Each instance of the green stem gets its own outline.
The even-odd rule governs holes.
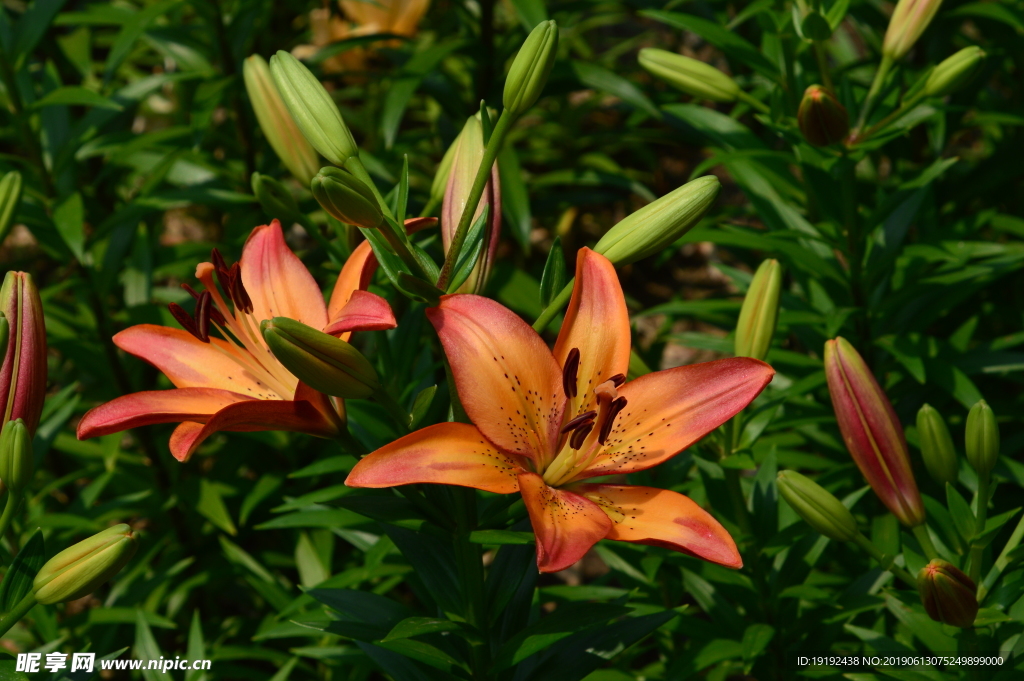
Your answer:
[[[814,40],[813,47],[823,86],[834,94],[834,89],[828,66],[827,57],[825,53],[825,41]]]
[[[410,432],[409,417],[408,413],[390,394],[385,388],[381,387],[372,395],[373,399],[387,410],[394,423],[399,426],[402,435],[406,434]]]
[[[1011,561],[1009,554],[1021,544],[1022,539],[1024,539],[1024,517],[1022,517],[1010,538],[1000,553],[992,568],[986,577],[983,584],[979,585],[977,597],[979,604],[983,603],[986,596],[998,579],[1001,574],[1010,563]]]
[[[935,559],[939,557],[938,553],[932,541],[926,524],[922,523],[912,528],[912,532],[919,542],[923,551],[930,560]]]
[[[771,110],[770,107],[746,92],[741,90],[737,93],[737,98],[741,101],[748,104],[762,113],[769,114]]]
[[[893,64],[892,58],[884,54],[883,57],[867,95],[864,101],[856,127],[856,130],[860,130],[864,126],[876,99],[881,89],[885,79]]]
[[[750,515],[745,502],[740,479],[740,471],[734,468],[723,468],[725,476],[725,480],[730,497],[733,505],[737,523],[744,533],[748,535],[752,535],[752,524]]]
[[[917,585],[916,581],[912,575],[906,570],[895,565],[893,556],[885,555],[867,539],[862,533],[858,532],[852,541],[879,563],[880,566],[898,577],[910,586],[916,589]]]
[[[983,533],[986,525],[990,488],[990,472],[979,473],[978,491],[976,497],[976,524],[975,539],[979,538]],[[984,547],[975,543],[971,547],[969,577],[977,584],[981,574],[981,565]]]
[[[458,225],[449,247],[445,260],[436,284],[439,289],[446,290],[454,267],[457,261],[487,183],[491,175],[493,166],[514,118],[509,111],[503,109],[485,148],[484,154]]]
[[[23,500],[22,494],[15,494],[12,490],[9,494],[2,516],[0,516],[0,537],[6,536],[7,531]]]
[[[921,91],[909,99],[903,102],[899,108],[888,115],[863,133],[858,135],[854,145],[860,144],[901,118],[914,108],[925,96],[925,92]]]
[[[454,537],[461,583],[465,599],[465,609],[463,614],[467,623],[481,631],[485,629],[484,581],[481,546],[470,541],[470,535],[477,525],[476,490],[464,488],[451,488],[455,503],[457,529]],[[473,678],[483,678],[487,664],[486,656],[487,648],[485,641],[471,643],[471,665]]]
[[[34,607],[37,603],[33,592],[31,590],[0,622],[0,638],[4,635]]]
[[[534,330],[540,333],[549,325],[552,320],[568,302],[571,296],[575,279],[573,278],[564,286],[562,290],[541,313],[533,325]]]

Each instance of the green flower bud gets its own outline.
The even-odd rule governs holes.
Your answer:
[[[782,270],[777,260],[769,259],[761,263],[754,276],[743,302],[736,329],[734,344],[734,352],[736,356],[747,357],[763,360],[769,350],[776,327],[778,316],[782,277]]]
[[[270,70],[279,92],[288,109],[305,138],[320,154],[333,164],[340,166],[350,157],[358,154],[355,142],[334,101],[319,80],[296,58],[287,52],[280,50],[270,59]]]
[[[338,168],[324,167],[311,181],[311,191],[318,202],[330,215],[343,222],[367,228],[376,228],[383,222],[384,218],[377,200],[370,189],[360,180],[348,172]]]
[[[917,578],[919,595],[922,603],[929,617],[935,621],[964,629],[973,627],[979,608],[976,596],[976,584],[964,573],[951,564],[941,559],[933,559],[930,563],[919,571]]]
[[[0,478],[13,495],[20,496],[31,480],[33,473],[33,456],[32,437],[22,419],[16,419],[6,423],[0,432]]]
[[[539,23],[530,33],[514,60],[506,79],[503,95],[503,104],[512,116],[519,116],[533,105],[539,97],[546,83],[556,56],[558,37],[558,28],[554,19]]]
[[[676,53],[654,48],[645,48],[640,51],[638,59],[640,65],[651,74],[679,90],[700,99],[706,99],[718,102],[732,102],[736,100],[740,90],[734,80],[711,65]]]
[[[893,60],[898,60],[906,54],[921,36],[937,12],[943,0],[899,0],[890,20],[883,42],[882,51],[883,55]]]
[[[842,142],[849,133],[849,120],[848,113],[831,92],[819,85],[812,85],[806,89],[798,110],[797,118],[800,129],[806,140],[814,146],[825,146]]]
[[[969,82],[980,69],[986,56],[985,52],[976,45],[962,49],[936,66],[926,82],[924,90],[926,96],[942,97],[953,93]]]
[[[261,333],[274,356],[294,375],[315,390],[331,396],[343,398],[367,398],[380,389],[380,384],[376,373],[369,361],[349,343],[288,318],[277,317],[261,322]]]
[[[997,462],[999,454],[1000,440],[998,428],[993,411],[983,399],[975,404],[969,412],[966,423],[965,442],[966,456],[971,466],[980,474],[986,474],[992,470]]]
[[[293,223],[298,221],[300,213],[297,203],[289,190],[279,181],[269,176],[254,172],[251,177],[251,184],[253,192],[264,211],[271,217]]]
[[[721,185],[715,176],[705,176],[690,182],[634,212],[615,225],[599,240],[594,249],[617,265],[625,265],[663,251],[696,225],[717,198]]]
[[[787,470],[778,472],[777,483],[780,494],[799,516],[814,529],[823,535],[832,539],[842,541],[852,541],[858,534],[856,522],[849,510],[835,496],[813,481],[799,473]]]
[[[42,604],[52,604],[74,600],[88,595],[119,572],[133,556],[137,547],[136,539],[128,525],[120,524],[109,528],[60,552],[43,565],[33,581],[33,589],[36,600]]]
[[[21,174],[16,171],[9,171],[0,180],[0,243],[5,239],[12,224],[16,212],[20,202],[23,184]]]
[[[277,89],[266,61],[259,55],[252,55],[243,61],[243,76],[246,89],[260,127],[273,150],[292,174],[304,185],[308,184],[320,166],[317,154],[300,130]]]
[[[943,486],[947,483],[955,484],[958,478],[958,467],[956,454],[950,433],[939,412],[926,403],[921,408],[917,415],[917,427],[922,457],[926,468],[934,480]]]

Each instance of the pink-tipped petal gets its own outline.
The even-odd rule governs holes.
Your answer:
[[[572,491],[550,487],[539,475],[531,472],[521,472],[518,477],[520,489],[536,536],[538,570],[543,573],[560,571],[578,562],[592,546],[607,535],[613,524],[606,513],[595,503]]]
[[[252,301],[254,318],[257,322],[279,316],[292,318],[316,329],[322,329],[327,323],[327,309],[320,289],[307,269],[288,247],[279,222],[275,220],[269,225],[259,226],[253,230],[245,244],[240,262],[242,274],[242,281]]]
[[[359,461],[348,476],[345,484],[352,487],[382,488],[415,483],[435,483],[471,487],[495,493],[506,494],[518,491],[517,473],[523,470],[518,462],[489,443],[475,426],[459,423],[442,423],[416,431],[377,450]]]
[[[729,358],[651,373],[623,385],[617,394],[626,398],[627,403],[615,420],[605,447],[590,466],[574,478],[578,480],[605,475],[635,472],[657,465],[688,447],[731,418],[749,404],[773,378],[774,370],[763,362],[750,358]]]
[[[564,406],[560,370],[540,336],[519,317],[495,301],[477,295],[443,295],[439,307],[427,309],[426,314],[437,331],[449,361],[462,405],[472,421],[492,443],[506,451],[546,463],[553,455]]]
[[[328,334],[338,336],[345,340],[355,331],[384,330],[395,328],[397,323],[392,310],[386,300],[375,294],[366,291],[358,290],[353,292],[348,302],[341,309],[324,330]]]
[[[580,352],[576,397],[572,398],[565,417],[571,418],[596,408],[595,388],[615,375],[625,375],[628,370],[631,343],[628,313],[623,293],[612,263],[603,256],[587,248],[578,251],[573,292],[554,350],[554,356],[560,367],[564,366],[568,355],[574,347]]]
[[[591,484],[580,484],[572,488],[604,509],[614,524],[607,535],[609,539],[664,547],[731,568],[742,568],[742,559],[732,537],[717,520],[688,497],[668,490],[637,486]]]
[[[169,449],[173,457],[178,461],[183,462],[187,460],[191,454],[192,446],[195,442],[198,436],[203,432],[204,424],[196,422],[184,421],[173,431],[169,440]]]
[[[336,281],[328,306],[328,318],[332,321],[337,318],[354,293],[360,290],[366,290],[378,265],[376,258],[368,241],[363,241],[353,251],[345,263]]]
[[[78,424],[77,435],[79,439],[91,438],[146,425],[186,421],[205,422],[216,413],[229,405],[250,400],[245,395],[223,390],[204,388],[182,388],[169,390],[147,391],[122,396],[94,408],[87,412]]]

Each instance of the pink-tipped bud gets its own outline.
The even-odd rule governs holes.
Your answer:
[[[925,510],[914,478],[903,430],[890,402],[862,358],[848,341],[841,337],[826,342],[824,363],[827,381],[839,427],[851,456],[878,497],[895,516],[908,527],[920,525],[925,519]]]
[[[929,617],[935,621],[961,628],[971,628],[974,624],[979,608],[976,596],[976,584],[963,572],[951,564],[941,559],[934,559],[926,566],[920,570],[917,577],[919,596]]]
[[[838,143],[844,140],[849,133],[849,119],[847,111],[830,91],[819,85],[812,85],[806,89],[797,114],[799,127],[806,140],[814,146],[825,146]]]
[[[884,56],[897,60],[903,57],[914,45],[931,22],[940,7],[942,0],[899,0],[890,20],[884,39],[882,50]]]
[[[478,115],[469,118],[460,134],[453,143],[453,154],[441,211],[441,225],[443,245],[446,253],[464,212],[478,170],[482,161],[485,149],[482,124]],[[495,164],[473,217],[474,221],[478,219],[486,206],[490,206],[486,230],[484,249],[476,266],[464,284],[459,289],[459,293],[474,293],[481,292],[486,281],[496,252],[501,226],[501,195],[498,168]]]
[[[6,274],[0,293],[0,309],[4,314],[9,325],[9,338],[0,373],[0,423],[21,418],[32,435],[36,432],[44,402],[47,380],[47,346],[42,306],[38,292],[29,273],[10,271]]]

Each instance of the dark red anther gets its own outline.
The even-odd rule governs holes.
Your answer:
[[[570,447],[575,450],[580,449],[587,437],[594,428],[593,422],[589,422],[576,429],[570,439]]]
[[[563,390],[566,398],[571,398],[577,396],[577,379],[580,360],[580,352],[578,348],[572,348],[567,355],[563,369]]]
[[[611,432],[617,414],[626,406],[627,402],[626,397],[618,397],[608,405],[608,414],[602,424],[598,439],[601,445],[605,444]]]
[[[608,379],[613,382],[613,385],[617,388],[624,384],[626,381],[626,376],[623,374],[617,374]]]
[[[194,300],[199,300],[199,294],[188,284],[184,282],[180,284],[181,288],[187,291]]]
[[[213,248],[211,254],[211,258],[216,269],[220,270],[222,269],[226,271],[228,268],[226,262],[217,248]]]
[[[596,417],[597,413],[596,411],[588,411],[570,420],[560,431],[563,434],[572,431],[576,429],[586,422],[591,421]]]
[[[209,329],[211,305],[211,294],[207,291],[203,291],[199,296],[196,305],[195,319],[198,333],[197,337],[205,343],[209,343]]]
[[[244,286],[240,266],[237,262],[232,268],[233,273],[232,277],[233,281],[233,286],[232,297],[237,308],[241,309],[243,313],[247,314],[252,312],[254,308],[251,299]]]
[[[169,303],[168,308],[171,313],[183,328],[198,339],[203,340],[195,323],[191,316],[179,305],[175,303]]]

